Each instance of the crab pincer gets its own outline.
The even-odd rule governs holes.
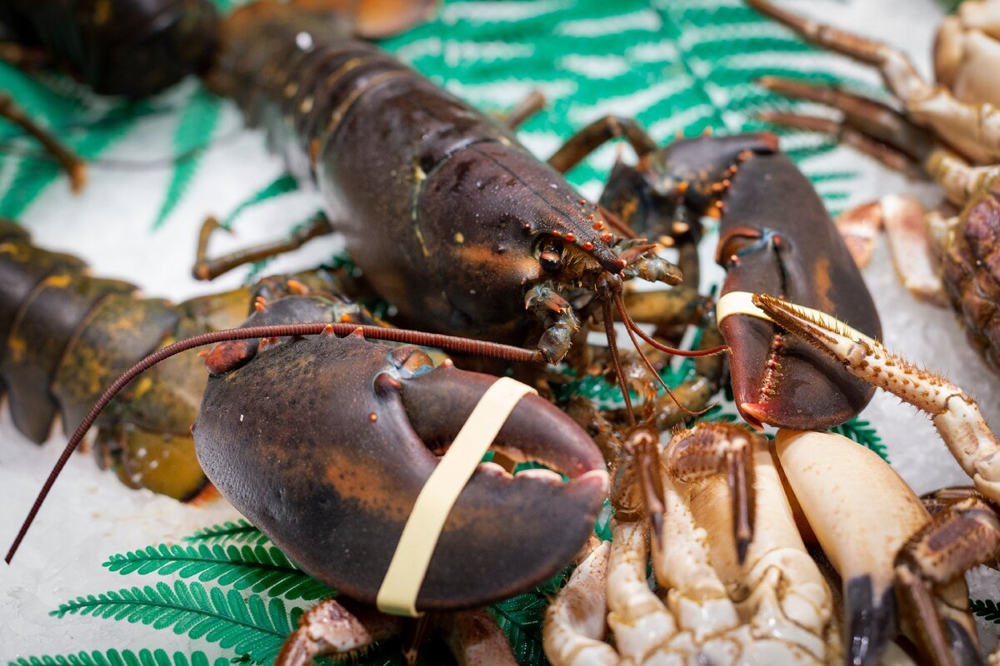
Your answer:
[[[437,452],[447,449],[467,418],[497,378],[456,369],[446,362],[435,369],[428,355],[416,347],[379,345],[357,334],[346,337],[283,338],[233,354],[218,348],[208,359],[212,373],[194,434],[200,462],[225,496],[309,573],[356,600],[374,604],[401,535],[422,488],[438,464]],[[533,470],[512,476],[496,464],[481,463],[447,516],[415,601],[417,611],[479,607],[541,583],[571,561],[591,533],[609,483],[602,455],[585,432],[548,401],[530,394],[519,400],[492,445],[516,461],[535,460],[557,471]],[[283,299],[247,321],[249,326],[285,317],[278,306],[295,299]]]

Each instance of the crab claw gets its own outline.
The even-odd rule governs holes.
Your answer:
[[[894,565],[896,554],[912,534],[928,523],[931,518],[914,493],[895,471],[871,451],[842,436],[828,433],[779,430],[776,440],[776,451],[786,478],[820,544],[842,579],[846,619],[847,663],[861,665],[876,664],[897,630],[899,613],[894,592]]]
[[[284,339],[257,351],[253,360],[210,380],[194,432],[199,458],[211,480],[234,505],[310,574],[358,601],[374,603],[415,500],[439,461],[434,451],[446,448],[495,378],[446,366],[434,368],[428,355],[414,347],[390,347],[355,336]],[[494,447],[516,460],[537,460],[560,473],[534,470],[512,477],[497,465],[481,464],[449,512],[415,603],[418,610],[441,610],[482,606],[543,582],[572,560],[591,533],[609,484],[603,457],[586,433],[553,405],[535,396],[522,397],[494,441]]]

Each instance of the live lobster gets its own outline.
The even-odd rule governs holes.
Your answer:
[[[621,303],[622,277],[640,277],[674,283],[680,275],[606,211],[579,198],[556,170],[535,160],[510,133],[366,43],[346,39],[343,26],[328,16],[285,4],[262,2],[241,8],[223,22],[217,59],[205,78],[211,88],[236,98],[250,121],[266,125],[297,176],[318,183],[334,227],[345,234],[349,250],[379,293],[398,306],[402,323],[504,342],[537,342],[537,360],[561,360],[583,321],[599,306],[609,337],[615,308],[631,332],[639,334]],[[732,269],[731,280],[745,290],[758,281],[771,281],[767,288],[837,313],[877,335],[877,318],[860,281],[841,251],[827,257],[826,237],[765,221],[767,201],[755,195],[754,186],[771,178],[802,195],[789,201],[794,211],[822,225],[830,222],[807,182],[776,149],[772,136],[682,142],[664,152],[663,177],[677,177],[671,190],[656,193],[694,210],[723,212],[725,242],[720,256]],[[755,370],[736,372],[742,410],[751,418],[816,426],[845,419],[865,404],[872,390],[843,376],[838,365],[787,341],[768,325],[725,324],[734,356]],[[204,410],[194,434],[200,450],[259,447],[266,462],[271,432],[247,440],[232,421],[247,412],[234,409]],[[250,489],[243,464],[225,455],[212,480],[245,512],[264,524],[275,506],[258,477]],[[579,444],[584,497],[571,502],[587,518],[593,497],[604,490],[584,444]],[[248,364],[223,362],[213,367],[220,373],[234,371],[257,385],[276,372],[257,359]],[[809,393],[779,391],[786,379],[792,386],[801,372],[814,375],[828,390],[818,389],[823,402],[811,405]],[[286,491],[278,500],[284,515],[299,516],[315,499]],[[320,540],[277,534],[279,544],[294,538],[310,553],[295,556],[306,562],[328,549]],[[415,353],[392,353],[393,372],[419,370],[425,365]],[[447,599],[448,605],[467,605],[495,597],[496,591],[469,599]],[[304,349],[304,343],[288,342],[260,355],[272,358],[283,349]],[[847,294],[825,282],[832,265]],[[351,417],[377,423],[384,417],[373,411]],[[820,266],[814,274],[801,268],[816,257]],[[259,422],[265,430],[281,424],[274,418]],[[348,588],[351,581],[334,576],[335,586]],[[650,145],[645,165],[648,169],[656,154]],[[226,377],[213,380],[220,386],[234,382]],[[257,471],[275,473],[266,463]],[[525,306],[536,318],[523,317]],[[445,607],[428,600],[425,607]]]

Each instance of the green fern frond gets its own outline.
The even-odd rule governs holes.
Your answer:
[[[173,143],[176,154],[182,156],[175,164],[164,202],[153,224],[154,229],[158,229],[179,203],[196,172],[200,163],[202,149],[207,147],[217,125],[220,113],[220,101],[218,97],[200,85],[192,94],[179,119]]]
[[[995,601],[989,600],[982,600],[970,599],[970,609],[976,616],[981,617],[988,622],[996,624],[1000,624],[1000,607]]]
[[[151,546],[141,550],[113,556],[103,565],[111,571],[125,575],[135,573],[142,575],[155,573],[162,576],[174,574],[186,579],[196,576],[201,583],[213,582],[239,590],[248,590],[256,594],[266,593],[270,596],[280,596],[288,600],[312,600],[333,596],[335,592],[294,566],[277,547],[262,545],[212,545],[184,546],[163,544],[157,547]]]
[[[0,63],[0,89],[14,98],[27,114],[44,126],[51,128],[65,145],[85,160],[93,159],[130,131],[141,116],[148,112],[149,104],[145,102],[117,104],[95,121],[93,114],[80,101],[79,97],[62,95],[13,67]],[[0,120],[0,129],[5,140],[12,140],[15,146],[28,150],[31,154],[0,153],[0,166],[13,170],[0,200],[0,215],[17,219],[51,183],[65,178],[65,174],[54,161],[43,154],[33,154],[42,150],[35,141],[27,137],[21,129]],[[117,119],[113,122],[101,122],[110,115]]]
[[[245,597],[234,588],[225,593],[220,587],[206,588],[199,583],[176,581],[173,588],[162,582],[154,586],[126,588],[97,595],[82,596],[61,605],[50,614],[61,618],[69,614],[85,615],[147,625],[159,630],[171,629],[175,635],[186,635],[190,638],[202,638],[238,653],[246,653],[254,662],[263,662],[276,656],[284,640],[296,625],[300,610],[288,612],[282,600],[277,598],[268,599],[256,594]]]
[[[227,229],[231,227],[237,217],[247,209],[255,205],[283,194],[298,190],[298,183],[294,177],[289,174],[283,174],[263,188],[253,194],[247,199],[239,204],[221,223],[221,226]]]
[[[194,652],[189,657],[177,651],[172,656],[163,650],[152,651],[144,649],[136,653],[129,650],[119,651],[112,649],[105,652],[95,651],[64,655],[21,658],[8,662],[9,666],[211,666],[228,666],[230,661],[221,657],[211,661],[202,651]]]
[[[843,424],[832,428],[828,431],[845,436],[866,447],[876,453],[888,463],[890,463],[886,447],[875,429],[871,426],[869,422],[855,417]]]
[[[185,541],[196,543],[202,542],[211,543],[224,543],[228,542],[237,543],[263,544],[269,542],[269,538],[257,528],[242,518],[235,521],[229,521],[202,529],[185,538]]]

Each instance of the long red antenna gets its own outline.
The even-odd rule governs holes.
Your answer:
[[[512,362],[544,362],[540,351],[453,336],[367,325],[318,322],[311,323],[266,325],[216,331],[195,336],[176,342],[149,355],[130,368],[107,389],[77,428],[49,475],[4,559],[9,565],[59,475],[73,453],[101,412],[122,389],[141,373],[167,358],[196,347],[227,341],[258,338],[314,335],[327,332],[342,336],[360,332],[368,338],[439,348],[446,351],[490,357]]]

